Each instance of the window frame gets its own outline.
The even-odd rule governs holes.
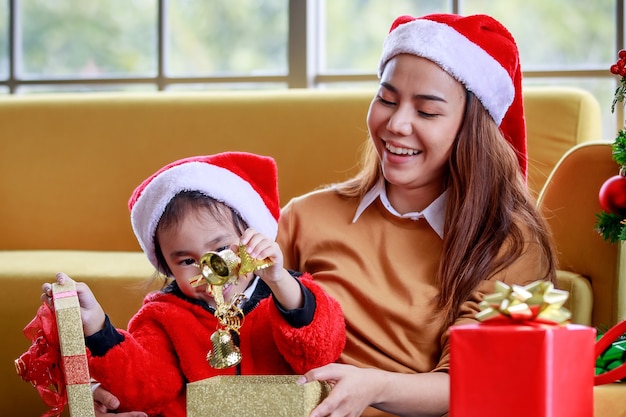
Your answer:
[[[320,28],[324,13],[324,2],[315,0],[288,0],[288,70],[286,75],[268,76],[179,77],[172,77],[165,74],[166,49],[164,43],[167,26],[165,19],[168,4],[168,0],[157,0],[158,17],[157,56],[157,74],[152,77],[114,77],[54,79],[50,78],[30,79],[19,78],[17,66],[20,61],[20,43],[19,12],[20,0],[8,0],[9,21],[8,48],[9,71],[7,80],[0,80],[0,85],[8,89],[9,94],[17,94],[20,87],[42,85],[86,85],[95,87],[110,85],[153,85],[157,91],[163,91],[174,85],[194,84],[281,83],[290,88],[318,88],[324,84],[375,82],[377,77],[374,71],[367,74],[353,74],[325,72],[319,72],[319,59],[323,46],[322,38],[315,28]],[[614,77],[604,68],[584,70],[575,70],[523,71],[524,78],[605,78]],[[624,0],[615,0],[616,13],[615,17],[616,35],[615,43],[618,49],[624,48]],[[452,13],[459,13],[462,9],[462,0],[450,0]],[[619,108],[617,112],[618,128],[622,126],[623,109]]]

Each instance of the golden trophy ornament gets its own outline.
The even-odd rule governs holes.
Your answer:
[[[214,298],[216,306],[214,314],[218,321],[218,329],[211,335],[212,348],[207,355],[207,360],[212,367],[218,369],[228,368],[239,364],[242,358],[240,350],[234,343],[232,332],[239,334],[239,330],[243,322],[244,314],[239,306],[243,301],[244,295],[240,293],[233,296],[230,302],[226,303],[223,296],[223,285],[237,283],[240,276],[243,276],[258,269],[263,269],[273,264],[267,259],[256,259],[249,256],[244,245],[239,245],[237,253],[229,249],[216,252],[209,252],[203,255],[196,266],[200,269],[200,274],[191,278],[190,282],[193,287],[206,283],[208,293]]]

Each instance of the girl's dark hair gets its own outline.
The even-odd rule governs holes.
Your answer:
[[[157,237],[160,232],[171,229],[178,226],[184,217],[193,214],[208,214],[218,222],[230,222],[240,236],[248,227],[246,223],[240,215],[232,208],[224,203],[206,195],[198,191],[181,191],[172,198],[167,205],[163,213],[155,230],[154,241],[156,259],[161,270],[166,272],[166,276],[172,278],[172,273],[164,257]]]

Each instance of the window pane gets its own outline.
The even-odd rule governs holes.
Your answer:
[[[512,1],[472,0],[463,0],[463,14],[488,13],[502,22],[511,32],[518,42],[523,70],[559,69],[608,68],[616,56],[615,43],[616,33],[614,0],[518,0]]]
[[[8,21],[8,7],[9,1],[5,1],[0,3],[0,80],[4,80],[8,79],[8,70],[9,66],[8,55],[8,26],[9,28]]]
[[[94,78],[108,76],[155,76],[157,67],[156,44],[157,0],[119,0],[97,1],[71,0],[23,0],[18,2],[21,8],[22,58],[20,76],[26,78]]]
[[[167,86],[166,91],[199,91],[222,90],[230,91],[241,90],[284,90],[288,88],[287,83],[270,83],[238,82],[236,83],[187,83],[171,84]]]
[[[321,41],[320,50],[320,72],[346,72],[369,73],[376,72],[383,42],[394,19],[399,16],[405,14],[416,16],[438,12],[451,12],[448,0],[396,0],[392,1],[366,0],[341,1],[321,0],[325,5],[325,12],[322,16],[326,18],[325,32],[320,33],[326,39]]]
[[[285,75],[287,71],[288,21],[288,0],[210,0],[203,1],[181,0],[170,0],[168,4],[167,19],[168,25],[166,71],[168,76],[269,75]]]
[[[328,82],[323,82],[318,84],[317,87],[320,89],[359,89],[364,90],[369,89],[372,93],[373,98],[379,86],[379,81],[377,79],[370,81],[350,81]]]
[[[26,85],[20,86],[17,90],[18,95],[19,94],[52,93],[81,93],[104,92],[136,92],[157,91],[155,84],[148,83],[146,84],[137,84],[126,83],[122,84],[100,84],[96,85],[92,84],[54,84]]]

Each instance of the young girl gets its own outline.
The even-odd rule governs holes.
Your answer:
[[[284,269],[282,252],[275,242],[279,212],[276,165],[273,159],[252,154],[231,152],[178,160],[164,167],[140,184],[129,201],[133,229],[144,252],[157,270],[174,280],[160,291],[147,295],[142,308],[129,322],[127,331],[113,327],[92,293],[84,283],[77,283],[91,375],[120,400],[119,410],[140,410],[150,415],[185,416],[185,387],[187,383],[218,375],[250,374],[301,374],[311,369],[337,360],[345,342],[345,328],[340,305],[314,283],[309,274],[294,274]],[[212,348],[211,336],[219,326],[215,315],[215,300],[207,293],[206,283],[194,287],[192,279],[200,273],[198,265],[204,253],[229,249],[236,251],[238,244],[244,245],[250,257],[272,261],[272,265],[239,278],[238,282],[222,286],[224,301],[228,303],[238,294],[243,293],[245,301],[239,306],[245,317],[238,333],[230,332],[243,357],[237,366],[216,370],[207,361],[207,354]],[[44,284],[44,297],[51,296],[51,284]],[[69,277],[60,273],[56,280],[61,283]]]

